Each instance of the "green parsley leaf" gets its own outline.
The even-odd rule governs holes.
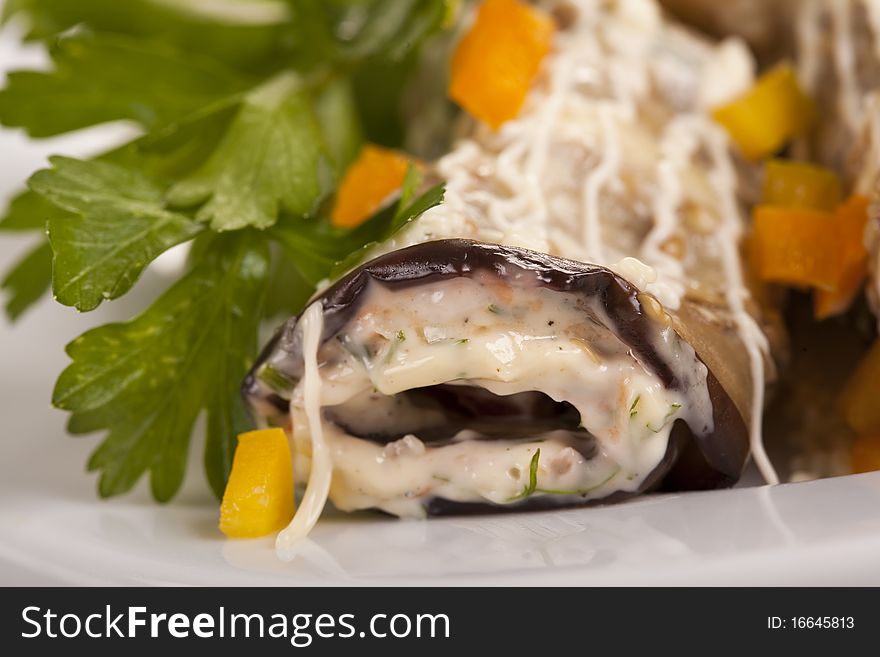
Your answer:
[[[29,190],[22,192],[12,199],[5,215],[0,222],[0,231],[18,231],[45,230],[46,222],[50,216],[57,216],[66,213],[41,196]]]
[[[333,159],[337,179],[341,177],[347,167],[356,159],[363,142],[363,136],[354,96],[349,81],[343,78],[339,78],[330,82],[315,99],[315,111],[327,148]]]
[[[208,223],[216,231],[234,230],[248,226],[266,228],[274,224],[280,210],[300,216],[310,213],[326,193],[332,178],[332,169],[325,155],[321,133],[308,96],[296,74],[286,74],[272,80],[249,94],[229,129],[208,161],[192,175],[173,186],[168,194],[169,203],[179,207],[191,207],[207,201],[198,211],[197,218]]]
[[[11,320],[17,319],[28,308],[41,298],[51,285],[51,265],[52,253],[47,241],[42,238],[41,243],[9,270],[0,284],[0,288],[7,292],[8,296],[5,307],[7,315]]]
[[[54,282],[59,300],[85,310],[126,291],[157,253],[194,235],[189,272],[132,322],[95,328],[70,345],[72,363],[56,383],[55,404],[70,411],[69,432],[109,432],[89,464],[101,471],[100,490],[104,496],[126,491],[148,470],[155,497],[167,500],[180,485],[190,431],[199,413],[207,413],[208,440],[204,457],[210,485],[220,494],[231,462],[235,433],[248,426],[237,388],[254,350],[258,323],[273,314],[296,312],[319,282],[353,251],[355,263],[366,253],[361,247],[386,238],[443,197],[439,187],[416,199],[417,183],[412,173],[400,199],[354,230],[332,228],[322,205],[365,139],[387,144],[419,130],[404,111],[416,66],[429,60],[419,49],[454,4],[443,0],[262,0],[205,2],[196,0],[6,0],[3,17],[18,14],[30,28],[28,39],[41,41],[52,51],[53,69],[13,73],[0,96],[0,122],[24,127],[33,135],[50,135],[118,119],[138,122],[144,136],[89,163],[57,158],[52,169],[33,177],[31,190],[13,201],[0,230],[42,230],[48,223],[55,264]],[[51,273],[46,245],[26,257],[5,279],[11,310],[19,314],[45,287]],[[269,228],[262,236],[250,228]]]
[[[313,288],[320,281],[327,277],[337,260],[348,252],[346,234],[342,231],[331,226],[325,221],[309,221],[284,219],[273,227],[272,235],[279,243],[293,266],[302,278],[306,280]]]
[[[278,319],[284,320],[299,313],[304,307],[315,288],[314,284],[304,279],[288,257],[280,253],[278,257],[273,258],[272,270],[265,308],[265,317],[276,323]]]
[[[362,0],[356,3],[349,0],[288,0],[293,14],[293,25],[299,38],[299,59],[302,63],[321,61],[331,56],[338,61],[355,62],[375,58],[400,60],[447,20],[449,8],[447,0]],[[317,50],[317,55],[308,56],[310,50]]]
[[[98,487],[102,497],[125,493],[149,469],[152,493],[159,501],[169,500],[178,489],[183,478],[191,429],[202,407],[209,410],[206,464],[212,469],[208,476],[216,492],[222,489],[241,416],[234,409],[238,386],[255,352],[257,328],[269,270],[269,251],[264,240],[250,233],[219,237],[211,244],[203,261],[155,301],[144,313],[129,322],[105,325],[88,331],[66,347],[72,362],[59,377],[53,396],[53,405],[73,413],[69,428],[75,433],[105,429],[110,433],[90,458],[89,469],[102,471]]]
[[[46,137],[109,121],[125,119],[134,120],[149,129],[174,121],[203,106],[213,99],[240,91],[244,84],[238,77],[214,63],[201,57],[182,53],[166,44],[108,35],[83,35],[60,39],[52,49],[54,71],[17,71],[9,73],[7,87],[0,91],[0,122],[8,126],[23,127],[33,137]]]
[[[24,10],[27,6],[29,0],[7,0],[0,11],[0,25],[4,24],[14,15]]]
[[[32,189],[63,209],[75,215],[51,218],[48,223],[49,238],[54,254],[53,291],[59,302],[86,311],[94,309],[105,299],[117,298],[129,290],[149,262],[172,246],[192,238],[203,228],[183,215],[163,209],[161,188],[142,173],[106,162],[74,160],[70,158],[52,157],[53,168],[35,173],[29,183]]]
[[[30,24],[28,39],[49,39],[76,26],[86,27],[93,32],[155,38],[181,49],[201,53],[242,70],[263,70],[267,61],[281,62],[289,50],[290,13],[283,0],[249,0],[245,3],[207,2],[199,0],[30,0],[8,0],[5,14],[25,13]]]

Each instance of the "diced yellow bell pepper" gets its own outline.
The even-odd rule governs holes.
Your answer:
[[[867,251],[864,244],[865,227],[868,220],[869,199],[855,194],[838,208],[834,218],[835,226],[834,235],[838,243],[837,248],[842,251],[841,269],[833,290],[817,290],[814,297],[814,314],[817,319],[823,319],[845,312],[849,307],[861,288],[867,274]]]
[[[841,268],[842,255],[834,241],[834,214],[799,208],[787,208],[772,206],[757,206],[754,211],[752,245],[760,278],[764,281],[833,290],[838,281]]]
[[[837,175],[829,169],[808,163],[775,159],[767,162],[761,202],[765,205],[805,208],[829,212],[834,212],[840,202],[840,184]]]
[[[362,149],[358,157],[346,171],[338,190],[331,216],[332,224],[338,227],[351,228],[356,227],[371,216],[403,184],[411,159],[399,152],[367,143]]]
[[[859,435],[880,435],[880,339],[878,339],[864,357],[843,390],[840,397],[840,405],[843,416],[849,426]]]
[[[543,59],[549,51],[555,28],[553,20],[543,12],[518,0],[485,0],[480,7],[475,22],[459,43],[453,56],[449,96],[472,115],[496,129],[506,121],[517,116]]]
[[[784,64],[773,68],[758,79],[751,89],[731,102],[712,111],[713,118],[724,127],[746,157],[755,160],[771,155],[786,143],[806,130],[815,118],[816,112],[814,104],[799,87],[793,67]]]
[[[220,529],[229,538],[253,538],[277,532],[289,523],[294,513],[294,485],[290,446],[286,433],[280,427],[243,433],[239,436],[231,470],[220,508]]]
[[[851,456],[853,472],[858,473],[870,472],[880,470],[880,434],[876,435],[866,436],[859,437],[853,444],[851,448]]]

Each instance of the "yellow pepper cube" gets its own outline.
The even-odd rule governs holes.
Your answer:
[[[232,467],[220,509],[220,529],[229,538],[254,538],[277,532],[289,523],[294,513],[294,485],[290,446],[285,432],[280,427],[243,433],[239,436]]]
[[[459,43],[453,56],[449,96],[471,114],[496,129],[505,122],[517,116],[543,59],[549,51],[555,28],[553,20],[542,12],[518,0],[485,0],[480,7],[474,24]]]
[[[732,139],[749,159],[757,160],[773,154],[788,141],[804,132],[814,120],[816,113],[814,105],[801,89],[791,65],[783,64],[772,69],[758,79],[751,89],[731,102],[714,110],[712,114],[713,118],[726,129]]]
[[[345,228],[354,228],[370,217],[396,191],[402,187],[411,160],[399,152],[367,143],[362,149],[357,159],[347,170],[340,184],[331,216],[333,225]]]
[[[840,403],[842,414],[848,425],[859,435],[880,435],[880,340],[877,340],[862,360],[841,394]]]
[[[837,175],[829,169],[808,163],[785,160],[770,160],[766,167],[761,203],[765,205],[805,208],[834,213],[841,200],[840,183]]]

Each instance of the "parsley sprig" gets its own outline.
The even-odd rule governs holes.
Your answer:
[[[124,120],[138,124],[143,136],[88,161],[54,156],[50,168],[35,173],[0,221],[0,230],[48,234],[2,278],[8,316],[17,318],[50,287],[58,302],[86,312],[129,291],[150,262],[174,245],[193,242],[188,270],[134,319],[89,330],[66,347],[71,363],[54,386],[53,404],[71,413],[68,430],[74,434],[105,431],[106,437],[89,460],[89,468],[100,471],[99,490],[103,497],[123,493],[147,473],[155,499],[170,500],[182,483],[191,432],[199,415],[206,414],[205,470],[212,490],[221,495],[230,468],[235,435],[250,424],[238,395],[239,383],[255,356],[259,325],[269,318],[298,311],[320,280],[356,264],[370,245],[386,238],[443,198],[441,186],[420,194],[421,177],[411,169],[399,200],[353,231],[332,228],[326,214],[340,176],[366,139],[397,147],[406,131],[401,101],[422,44],[448,22],[452,0],[229,0],[208,5],[184,0],[8,0],[2,20],[15,15],[29,24],[28,40],[45,42],[53,63],[48,71],[13,71],[0,93],[0,123],[43,138],[111,121]]]

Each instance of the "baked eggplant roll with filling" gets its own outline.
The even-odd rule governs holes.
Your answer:
[[[565,9],[551,48],[518,116],[496,129],[470,121],[455,148],[431,167],[432,175],[447,182],[446,199],[370,254],[370,259],[321,291],[300,316],[291,319],[264,350],[243,389],[255,414],[291,432],[298,475],[310,474],[304,499],[291,525],[279,538],[282,548],[304,535],[318,516],[327,496],[342,510],[376,508],[402,517],[483,509],[545,508],[615,500],[661,487],[680,490],[729,486],[739,478],[750,450],[770,480],[774,476],[760,445],[760,416],[765,385],[774,375],[772,317],[761,317],[749,293],[737,248],[743,226],[740,183],[724,133],[706,116],[704,101],[740,93],[751,64],[664,21],[653,1],[543,3],[549,14]]]

